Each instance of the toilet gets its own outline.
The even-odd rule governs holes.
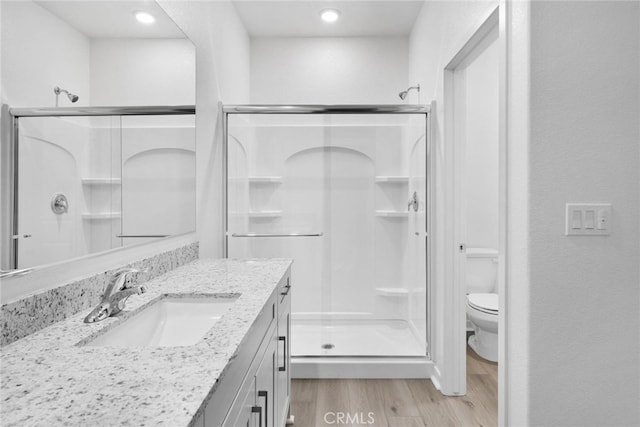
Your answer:
[[[493,362],[498,362],[498,306],[497,281],[498,251],[490,248],[467,248],[466,253],[467,260],[466,267],[467,305],[466,309],[468,322],[475,334],[469,337],[468,344],[480,357]]]

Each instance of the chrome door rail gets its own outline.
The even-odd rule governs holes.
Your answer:
[[[406,105],[402,104],[398,105],[388,104],[390,105],[228,105],[223,107],[224,114],[423,114],[431,112],[429,105]]]
[[[9,113],[14,117],[50,117],[73,116],[111,116],[144,115],[191,115],[195,114],[195,105],[180,105],[178,106],[112,106],[105,107],[99,106],[93,107],[89,106],[85,107],[60,107],[56,108],[52,107],[40,108],[10,108]]]
[[[318,237],[323,236],[323,231],[318,233],[245,233],[232,233],[231,236],[234,237]]]

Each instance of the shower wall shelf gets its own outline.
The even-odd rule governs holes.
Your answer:
[[[283,211],[276,210],[272,210],[274,211],[251,211],[247,213],[250,218],[265,218],[278,217],[282,216]]]
[[[121,179],[119,178],[84,178],[81,180],[83,185],[121,185]]]
[[[250,176],[242,178],[239,177],[229,178],[229,182],[239,182],[246,181],[252,184],[279,184],[283,182],[283,176]]]
[[[378,287],[380,288],[375,288],[376,294],[381,296],[394,297],[408,297],[409,292],[407,288],[387,287]]]
[[[403,218],[407,218],[408,216],[408,212],[403,211],[381,210],[376,210],[374,215],[381,217],[388,217]]]
[[[278,184],[282,183],[283,180],[282,176],[249,176],[248,179],[249,183],[254,184]]]
[[[82,213],[82,218],[85,220],[106,220],[117,219],[121,218],[121,212],[103,212],[99,213]]]
[[[407,177],[409,176],[376,176],[375,178],[375,182],[378,183],[388,183],[403,184],[408,183],[409,178]]]

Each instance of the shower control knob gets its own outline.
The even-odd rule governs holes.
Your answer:
[[[415,213],[416,212],[417,212],[419,208],[419,203],[418,199],[417,192],[414,191],[412,196],[409,200],[408,205],[408,210],[410,211],[412,207]]]
[[[69,204],[66,196],[62,193],[58,193],[53,196],[51,200],[51,207],[52,211],[56,214],[62,214],[68,212]]]

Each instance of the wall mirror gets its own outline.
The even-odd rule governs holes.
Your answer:
[[[195,46],[154,1],[25,1],[1,2],[3,126],[11,131],[3,131],[2,268],[4,278],[17,275],[23,270],[195,231]]]

